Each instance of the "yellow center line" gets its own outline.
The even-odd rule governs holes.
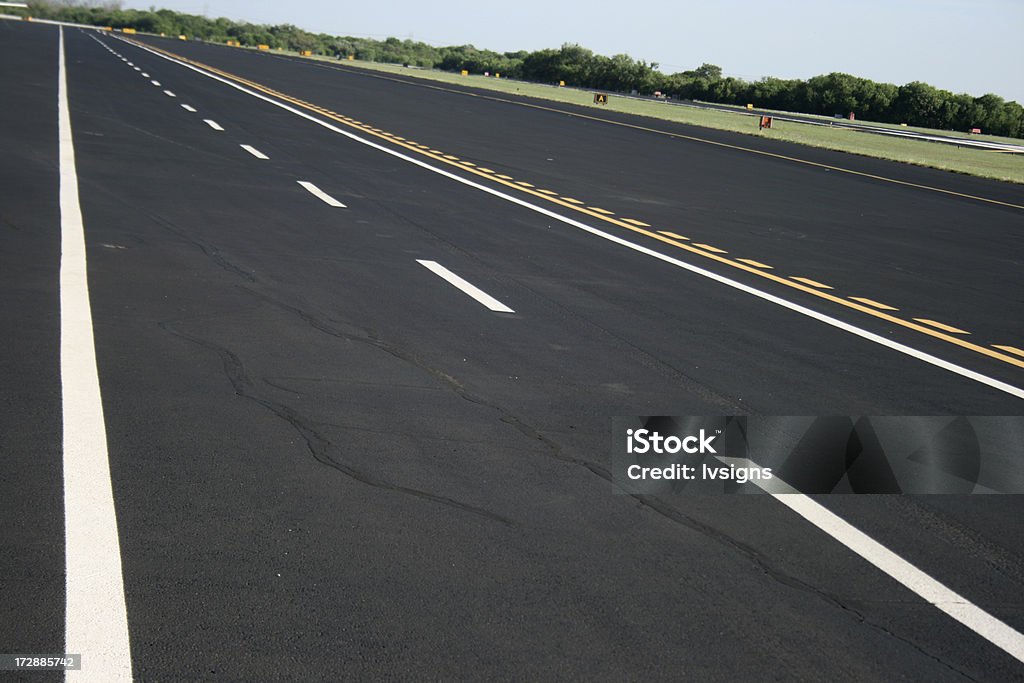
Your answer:
[[[792,276],[791,279],[811,286],[816,288],[823,289],[833,289],[833,287],[823,283],[814,280],[809,278],[800,277]]]
[[[1024,357],[1024,350],[1016,347],[1003,345],[993,345],[995,348],[1014,354]]]
[[[929,319],[915,318],[913,319],[923,324],[928,325],[947,332],[958,334],[970,334],[970,332]]]
[[[890,310],[895,311],[900,309],[888,305],[868,298],[860,297],[851,297],[848,298],[882,310]]]
[[[657,231],[662,235],[666,236],[670,238],[681,240],[689,240],[689,238],[681,235],[679,235],[673,232],[665,231]]]
[[[752,259],[738,258],[736,260],[743,263],[759,268],[766,269],[772,269],[773,267],[769,265],[760,262]]]
[[[636,219],[622,219],[627,223],[640,227],[651,227],[650,224],[641,221]]]
[[[468,169],[444,159],[440,152],[434,155],[413,145],[385,138],[354,121],[350,122],[332,114],[329,118],[354,127],[370,135],[379,137],[399,146],[491,181],[547,201],[679,248],[699,256],[845,307],[1018,367],[1024,368],[1024,358],[1016,358],[923,325],[841,297],[791,279],[783,277],[685,243],[662,234],[626,223],[614,217],[612,212],[597,208],[576,206],[558,197],[550,197],[528,189],[534,187],[528,183],[514,182],[499,178],[492,174],[482,173],[480,168]],[[151,49],[265,93],[307,109],[312,109],[312,105],[259,84],[191,59],[136,41],[131,41],[147,49]],[[714,144],[729,147],[734,146],[710,141]],[[819,167],[824,165],[805,161]],[[782,156],[764,152],[771,156]]]
[[[698,247],[705,250],[721,254],[728,253],[727,251],[708,244],[698,243],[694,243],[694,246]]]

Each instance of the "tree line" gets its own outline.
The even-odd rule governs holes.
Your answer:
[[[313,33],[289,24],[261,25],[220,18],[214,19],[167,10],[122,10],[117,2],[97,6],[51,1],[29,2],[31,16],[115,28],[133,27],[139,31],[216,42],[235,40],[246,46],[262,45],[328,56],[433,68],[454,72],[489,73],[526,81],[554,84],[562,81],[571,86],[645,95],[659,93],[673,98],[760,107],[828,116],[855,113],[858,119],[964,131],[980,127],[985,133],[1024,138],[1024,106],[991,93],[976,97],[963,93],[957,94],[917,81],[899,86],[835,72],[803,80],[766,77],[753,82],[723,75],[721,67],[709,64],[678,73],[663,74],[657,65],[622,54],[608,57],[571,43],[555,49],[498,53],[469,45],[438,47],[407,39],[389,38],[385,40]]]

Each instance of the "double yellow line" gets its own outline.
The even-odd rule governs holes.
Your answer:
[[[1024,368],[1024,357],[1018,358],[897,316],[794,280],[767,272],[742,260],[724,257],[709,245],[687,244],[680,235],[670,236],[645,228],[648,224],[632,219],[623,219],[604,209],[582,205],[578,200],[566,197],[462,160],[426,145],[419,144],[320,106],[280,92],[261,84],[151,45],[122,38],[143,48],[153,50],[175,60],[186,63],[265,94],[315,113],[406,150],[506,187],[561,207],[616,226],[756,276],[937,339],[1020,368]],[[574,113],[570,115],[661,134],[718,145],[878,179],[1017,208],[1021,206],[839,168],[786,156],[648,128]],[[527,104],[538,109],[549,109],[538,105]],[[1017,349],[1011,346],[1000,346],[1005,349]],[[502,101],[506,100],[481,96]],[[557,109],[550,110],[567,113]]]

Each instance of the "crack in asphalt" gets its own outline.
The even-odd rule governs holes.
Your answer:
[[[506,526],[515,526],[514,521],[491,511],[444,496],[400,485],[363,471],[331,456],[333,443],[312,426],[312,421],[290,407],[259,395],[247,374],[243,364],[237,355],[227,348],[211,341],[194,336],[171,327],[168,323],[160,323],[160,327],[171,334],[217,354],[221,360],[225,374],[237,395],[254,402],[288,423],[302,436],[308,450],[317,461],[338,471],[357,482],[382,490],[399,493],[442,505],[498,522]]]

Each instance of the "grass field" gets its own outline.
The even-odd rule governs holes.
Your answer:
[[[776,121],[772,129],[759,131],[756,117],[746,116],[735,113],[672,105],[662,101],[646,101],[610,95],[608,105],[594,105],[592,93],[584,90],[528,83],[478,75],[463,76],[447,72],[360,61],[343,61],[342,65],[441,83],[460,85],[590,107],[598,114],[602,111],[615,111],[686,124],[730,131],[929,167],[1011,182],[1024,184],[1024,155],[957,147],[943,144],[895,138],[845,129]],[[338,64],[336,60],[319,57],[310,58]],[[944,131],[912,130],[948,134]],[[983,136],[987,139],[1004,140],[993,136]]]

